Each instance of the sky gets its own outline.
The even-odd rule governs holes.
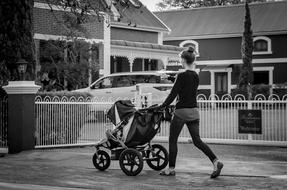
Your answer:
[[[161,1],[159,0],[140,0],[143,4],[147,6],[148,9],[152,11],[156,11],[155,5],[159,2]]]

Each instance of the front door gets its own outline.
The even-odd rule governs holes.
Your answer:
[[[216,72],[215,75],[215,94],[219,96],[220,97],[228,93],[228,73],[226,72]]]

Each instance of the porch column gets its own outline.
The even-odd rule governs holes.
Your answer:
[[[142,58],[142,71],[146,70],[145,69],[145,60],[146,59]]]
[[[4,88],[8,95],[8,153],[11,154],[18,153],[24,150],[29,150],[34,149],[35,145],[35,116],[34,112],[35,102],[35,93],[39,90],[40,86],[35,85],[35,81],[13,81],[8,83],[10,85],[2,87]]]
[[[128,57],[130,69],[130,72],[134,71],[133,70],[133,63],[135,59],[134,57]]]
[[[211,77],[211,95],[214,95],[215,93],[215,75],[214,71],[210,71]]]
[[[162,60],[165,71],[166,69],[168,64],[169,58],[168,57],[164,57],[160,60]]]
[[[103,25],[104,29],[104,38],[103,47],[104,45],[103,52],[103,59],[104,69],[99,73],[102,75],[106,75],[110,74],[110,69],[111,65],[110,64],[111,46],[111,31],[110,22],[110,18],[108,14],[105,14],[104,17]]]

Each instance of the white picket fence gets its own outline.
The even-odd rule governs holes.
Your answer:
[[[1,151],[7,149],[7,139],[8,121],[8,100],[6,95],[5,97],[1,98],[0,99],[0,149]]]
[[[225,95],[220,99],[215,95],[208,98],[203,95],[198,95],[198,104],[200,112],[200,133],[202,138],[206,141],[211,143],[242,144],[251,144],[268,145],[287,146],[287,95],[281,99],[277,96],[273,95],[267,99],[262,95],[257,95],[254,100],[246,101],[243,95],[238,95],[233,99],[230,95]],[[36,148],[81,145],[92,145],[97,141],[105,137],[105,131],[113,126],[106,117],[106,112],[114,102],[103,98],[86,98],[48,97],[42,98],[38,95],[35,100],[36,112]],[[251,109],[262,110],[262,134],[239,134],[238,129],[238,109]],[[167,141],[169,133],[169,122],[163,122],[161,131],[155,139]],[[190,135],[186,126],[180,135],[181,140],[190,140]],[[151,104],[160,103],[163,98],[153,97]]]

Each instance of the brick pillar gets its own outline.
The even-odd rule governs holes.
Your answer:
[[[29,150],[34,149],[35,145],[35,116],[34,112],[35,96],[36,92],[39,90],[40,86],[35,85],[34,81],[14,81],[9,83],[9,85],[2,88],[7,92],[8,96],[8,153],[11,154],[18,153],[24,150]]]

